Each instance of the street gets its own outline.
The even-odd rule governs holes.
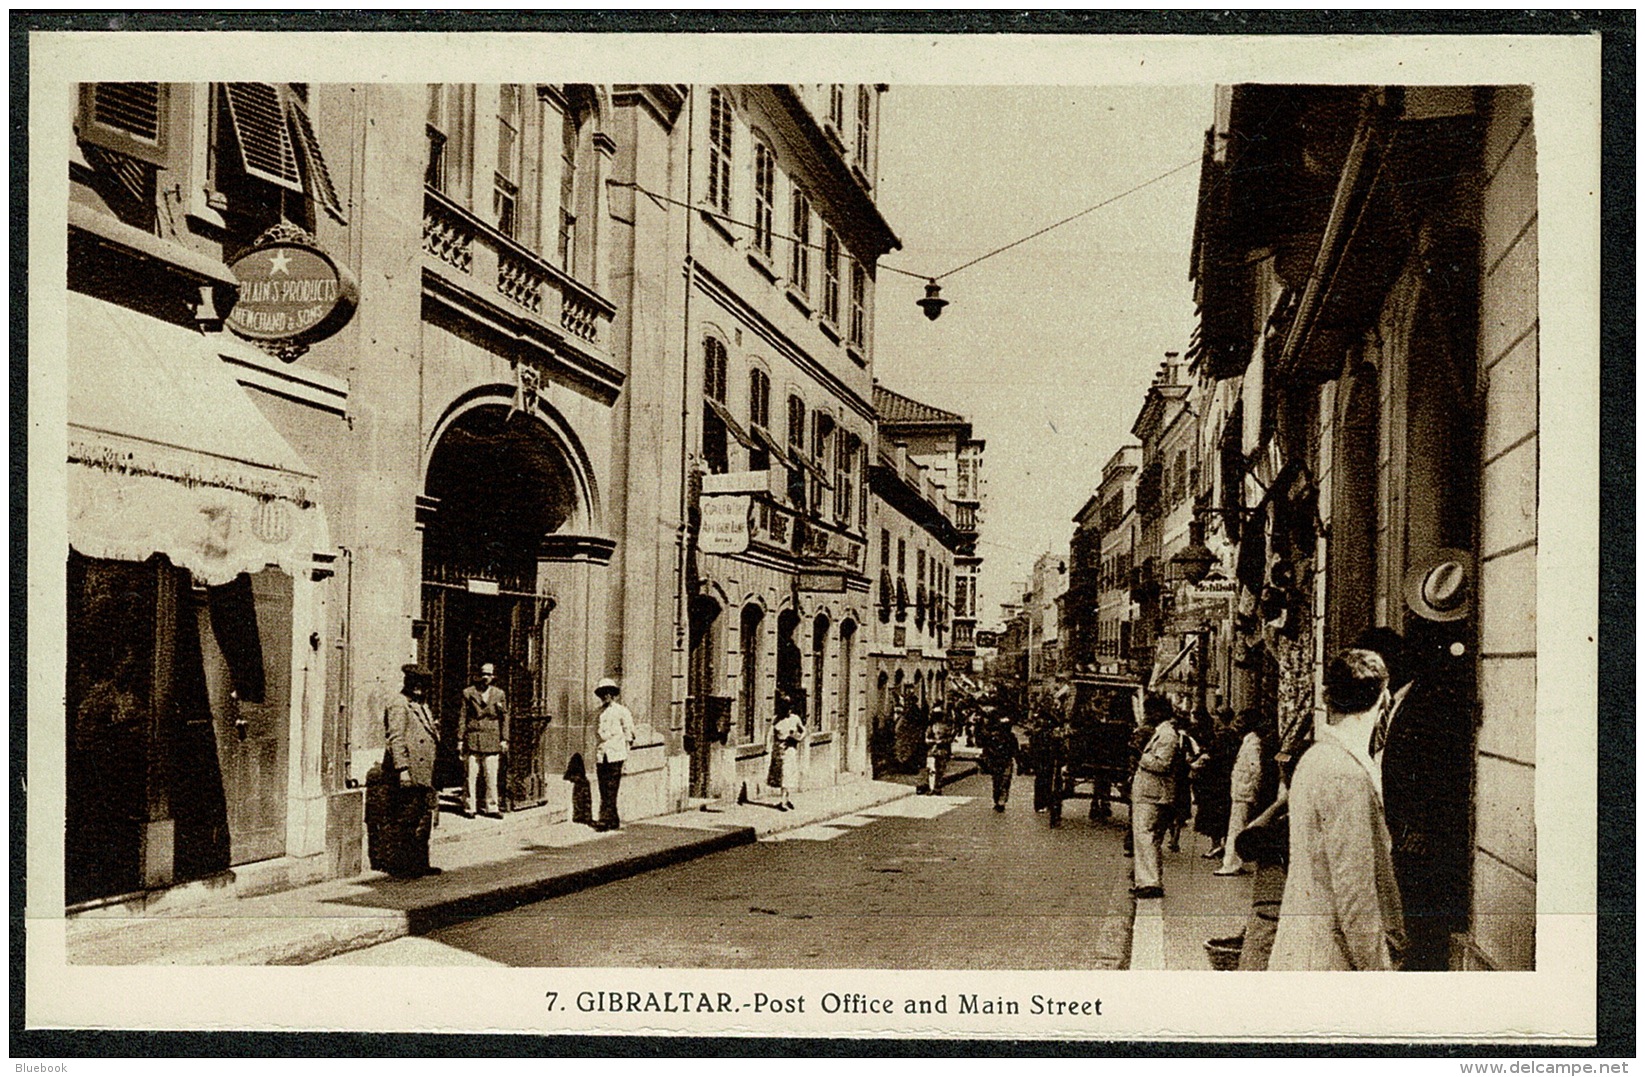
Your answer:
[[[1031,778],[1018,776],[1006,813],[992,812],[989,778],[979,774],[947,786],[942,797],[913,797],[640,876],[333,958],[329,963],[385,965],[493,963],[520,966],[1070,969],[1119,967],[1129,935],[1128,861],[1121,857],[1119,825],[1088,823],[1078,801],[1055,832],[1031,808]]]

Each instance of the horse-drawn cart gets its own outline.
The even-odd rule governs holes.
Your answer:
[[[1077,674],[1072,680],[1072,694],[1051,743],[1052,788],[1046,814],[1052,827],[1060,825],[1064,799],[1090,799],[1090,819],[1107,818],[1114,802],[1128,803],[1130,738],[1135,727],[1142,685],[1132,678],[1102,674]]]

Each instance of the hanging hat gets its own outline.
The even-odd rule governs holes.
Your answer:
[[[595,687],[594,691],[596,695],[603,691],[609,690],[615,692],[620,692],[620,687],[617,681],[609,677],[600,680]]]
[[[1472,611],[1474,578],[1473,558],[1464,550],[1446,549],[1437,552],[1430,558],[1412,567],[1405,576],[1404,591],[1407,606],[1414,613],[1427,620],[1445,622],[1462,619]]]

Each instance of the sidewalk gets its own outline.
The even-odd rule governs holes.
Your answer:
[[[1181,852],[1162,852],[1161,875],[1165,898],[1137,900],[1132,934],[1131,969],[1208,971],[1212,968],[1203,945],[1207,939],[1235,935],[1243,929],[1250,907],[1252,876],[1218,877],[1211,873],[1222,861],[1205,860],[1200,855],[1210,849],[1210,840],[1185,828],[1181,836]]]
[[[597,885],[752,842],[758,838],[869,808],[912,795],[907,785],[864,780],[793,794],[794,810],[784,812],[760,803],[718,805],[625,824],[621,831],[601,833],[576,823],[549,823],[543,810],[512,813],[499,822],[444,816],[431,844],[431,860],[443,874],[406,881],[376,872],[258,897],[221,899],[166,913],[147,915],[82,915],[66,922],[67,959],[71,964],[106,965],[149,964],[212,965],[302,964]]]

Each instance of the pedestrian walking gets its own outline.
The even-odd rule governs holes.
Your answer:
[[[806,734],[803,718],[798,713],[792,697],[784,695],[780,701],[781,718],[773,725],[769,751],[770,761],[766,785],[777,790],[779,798],[778,808],[785,811],[794,809],[790,794],[799,785],[800,749]]]
[[[1381,777],[1369,751],[1371,733],[1391,703],[1386,665],[1376,652],[1350,648],[1333,657],[1325,673],[1326,723],[1316,729],[1316,740],[1299,761],[1289,791],[1290,865],[1269,967],[1279,970],[1385,970],[1398,968],[1404,949],[1403,916],[1381,796]]]
[[[459,738],[465,757],[466,771],[463,814],[471,818],[477,810],[490,817],[501,818],[501,800],[499,786],[500,761],[509,744],[509,709],[505,692],[495,685],[495,666],[488,661],[479,667],[474,683],[463,690]],[[478,806],[477,785],[483,776],[485,798],[483,810]]]
[[[1264,746],[1263,733],[1259,730],[1260,712],[1249,708],[1236,716],[1230,728],[1231,734],[1238,739],[1238,747],[1228,775],[1229,805],[1226,834],[1223,844],[1223,863],[1212,873],[1221,876],[1234,876],[1248,873],[1244,861],[1238,851],[1236,839],[1251,820],[1261,790]]]
[[[992,705],[984,705],[977,733],[982,764],[991,776],[994,810],[999,813],[1005,811],[1014,774],[1018,745],[1017,739],[1009,718]]]
[[[1149,696],[1144,705],[1154,718],[1154,729],[1139,757],[1131,791],[1131,810],[1134,859],[1132,893],[1139,898],[1160,898],[1164,895],[1160,873],[1160,857],[1176,794],[1176,766],[1181,744],[1174,710],[1168,701],[1158,696]]]
[[[383,774],[388,787],[387,817],[383,831],[385,841],[384,870],[398,877],[417,877],[440,872],[429,864],[429,843],[437,804],[434,786],[434,767],[438,732],[435,720],[425,700],[432,683],[432,672],[418,663],[402,666],[403,683],[400,693],[384,708],[385,744]]]
[[[1241,737],[1233,730],[1238,718],[1227,710],[1213,716],[1210,729],[1204,730],[1203,753],[1195,762],[1193,771],[1194,831],[1209,839],[1211,848],[1201,856],[1209,861],[1225,859],[1231,807],[1231,774]]]
[[[614,679],[604,678],[596,686],[595,693],[602,705],[598,725],[599,746],[596,767],[600,798],[599,817],[594,829],[604,831],[619,829],[618,796],[624,764],[636,737],[633,715],[627,707],[618,701],[620,687]]]
[[[940,792],[947,765],[952,752],[953,728],[949,725],[941,702],[931,706],[931,718],[925,732],[926,754],[927,793],[936,794]]]
[[[1204,754],[1200,743],[1193,730],[1194,723],[1185,715],[1179,715],[1173,723],[1178,739],[1178,747],[1173,764],[1173,797],[1168,814],[1168,849],[1173,852],[1180,852],[1180,833],[1188,823],[1195,804],[1193,797],[1193,776],[1197,765],[1202,765]]]

